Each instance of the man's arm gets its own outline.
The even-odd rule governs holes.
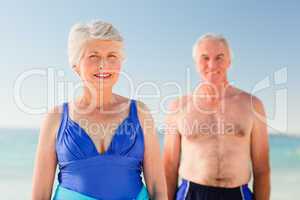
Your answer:
[[[253,96],[252,101],[252,109],[254,118],[253,125],[251,135],[251,155],[254,178],[253,186],[255,199],[258,200],[270,200],[270,176],[269,153],[268,135],[267,131],[266,118],[264,108],[262,102]]]
[[[164,144],[163,157],[164,167],[166,178],[167,186],[168,198],[169,200],[173,200],[174,198],[177,187],[178,179],[178,171],[180,162],[181,142],[181,138],[179,133],[177,129],[176,119],[174,115],[176,111],[177,107],[176,102],[172,102],[169,106],[169,109],[171,113],[166,116],[165,123],[165,129]]]

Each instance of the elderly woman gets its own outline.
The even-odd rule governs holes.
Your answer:
[[[71,29],[69,37],[69,60],[74,70],[79,76],[83,84],[83,91],[81,96],[73,101],[56,107],[47,114],[42,124],[36,158],[33,182],[33,192],[32,199],[37,200],[51,199],[54,179],[57,163],[59,167],[58,184],[53,199],[58,200],[66,199],[77,200],[92,200],[96,199],[109,200],[156,199],[167,199],[166,188],[159,150],[159,145],[152,118],[144,103],[112,93],[112,89],[118,79],[124,55],[123,48],[123,40],[119,33],[111,24],[99,21],[86,24],[77,24]],[[147,187],[144,186],[142,179],[142,172]]]

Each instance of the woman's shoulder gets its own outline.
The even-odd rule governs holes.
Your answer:
[[[117,94],[114,93],[113,96],[116,102],[119,103],[124,103],[129,102],[133,99]]]
[[[45,114],[41,125],[40,132],[43,135],[48,138],[48,137],[55,138],[59,127],[61,122],[61,119],[63,111],[63,105],[61,104],[62,105],[57,105],[49,109],[46,114]]]
[[[49,109],[47,113],[45,114],[45,118],[46,120],[50,120],[52,122],[56,122],[60,121],[64,108],[63,109],[64,105],[65,104],[59,104],[61,105],[56,105]]]
[[[148,107],[143,101],[136,99],[130,99],[130,101],[134,101],[136,105],[138,114],[145,114],[150,113],[150,111]]]
[[[140,122],[142,126],[143,127],[147,126],[144,124],[150,125],[154,123],[154,119],[153,118],[150,110],[147,105],[143,102],[139,100],[135,100],[136,102],[137,110],[137,114]]]
[[[124,104],[122,105],[127,104],[128,106],[131,102],[135,102],[137,109],[138,114],[142,114],[149,113],[150,111],[145,103],[140,100],[138,100],[134,98],[130,98],[116,94],[114,94],[115,96],[115,98],[118,104]]]
[[[147,109],[146,103],[145,105],[142,101],[141,101],[134,98],[130,98],[123,96],[122,96],[118,94],[114,94],[117,104],[119,104],[118,106],[124,107],[122,106],[128,105],[126,106],[130,105],[131,102],[135,102],[136,106],[138,110],[139,111],[143,109]]]

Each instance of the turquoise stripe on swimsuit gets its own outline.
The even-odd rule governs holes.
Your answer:
[[[90,200],[102,200],[100,199],[96,199],[79,193],[62,187],[59,185],[56,190],[55,195],[53,199],[54,200]],[[148,194],[146,187],[144,186],[138,195],[136,199],[132,199],[135,200],[150,200]]]

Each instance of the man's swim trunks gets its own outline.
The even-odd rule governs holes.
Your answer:
[[[239,187],[233,188],[229,188],[215,187],[202,185],[185,180],[182,180],[182,182],[176,193],[176,200],[252,200],[252,194],[250,190],[247,185],[247,184]]]

